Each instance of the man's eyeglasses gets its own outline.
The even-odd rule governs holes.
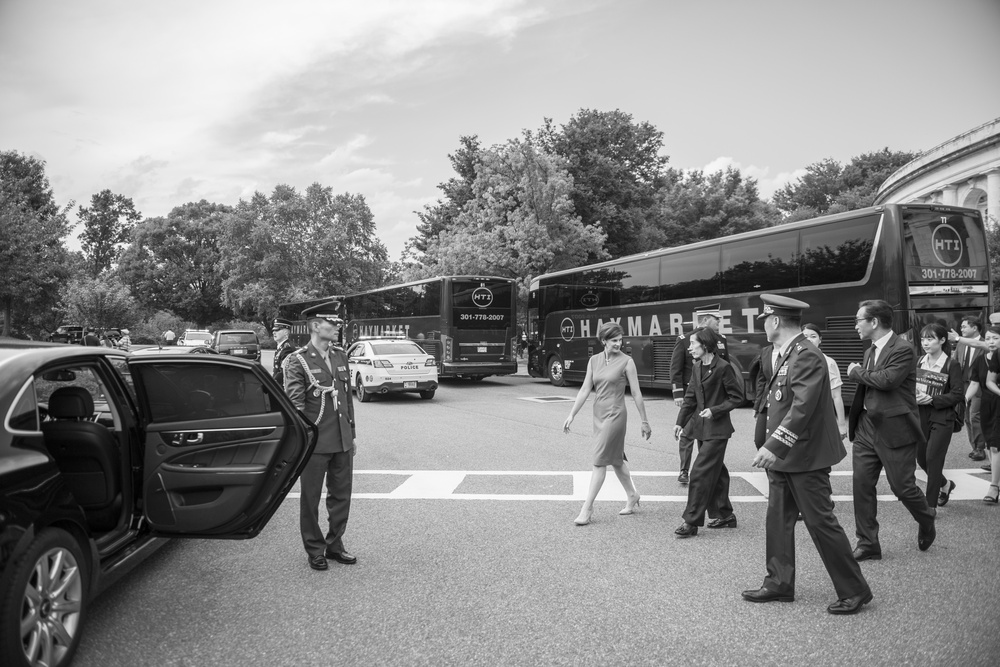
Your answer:
[[[873,318],[869,318],[865,317],[867,318],[855,318],[855,322],[858,323],[870,320]]]

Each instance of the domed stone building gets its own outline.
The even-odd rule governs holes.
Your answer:
[[[993,224],[1000,224],[1000,117],[947,141],[927,151],[892,174],[881,186],[875,198],[875,204],[894,203],[936,203],[979,209],[985,220]]]

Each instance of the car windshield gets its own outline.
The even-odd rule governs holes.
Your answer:
[[[402,355],[425,354],[423,350],[417,345],[411,342],[400,341],[400,342],[372,343],[373,350],[376,355]]]
[[[233,332],[233,333],[220,334],[220,344],[257,344],[256,334],[252,332]]]

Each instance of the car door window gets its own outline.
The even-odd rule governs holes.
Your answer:
[[[89,416],[91,420],[117,430],[121,429],[121,422],[115,405],[109,398],[107,389],[97,373],[97,369],[91,366],[74,366],[46,370],[36,375],[34,380],[35,396],[37,402],[43,409],[43,414],[47,413],[48,403],[53,393],[61,388],[74,387],[85,390],[91,397],[95,411]]]
[[[228,365],[171,363],[132,364],[132,373],[141,383],[148,400],[151,420],[155,422],[183,421],[269,413],[280,411],[261,381],[252,370]]]
[[[38,433],[41,429],[37,403],[33,382],[30,378],[21,391],[8,416],[6,427],[9,431]]]

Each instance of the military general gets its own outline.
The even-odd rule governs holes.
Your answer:
[[[307,322],[311,342],[289,355],[284,366],[284,388],[290,399],[318,428],[317,444],[300,477],[300,530],[309,565],[315,570],[327,570],[329,559],[344,564],[354,564],[358,559],[345,549],[343,538],[347,527],[351,501],[356,432],[347,358],[343,350],[335,346],[342,322],[338,314],[339,303],[335,301],[304,309],[302,316]],[[325,477],[327,494],[328,528],[325,535],[319,524],[318,507]]]

